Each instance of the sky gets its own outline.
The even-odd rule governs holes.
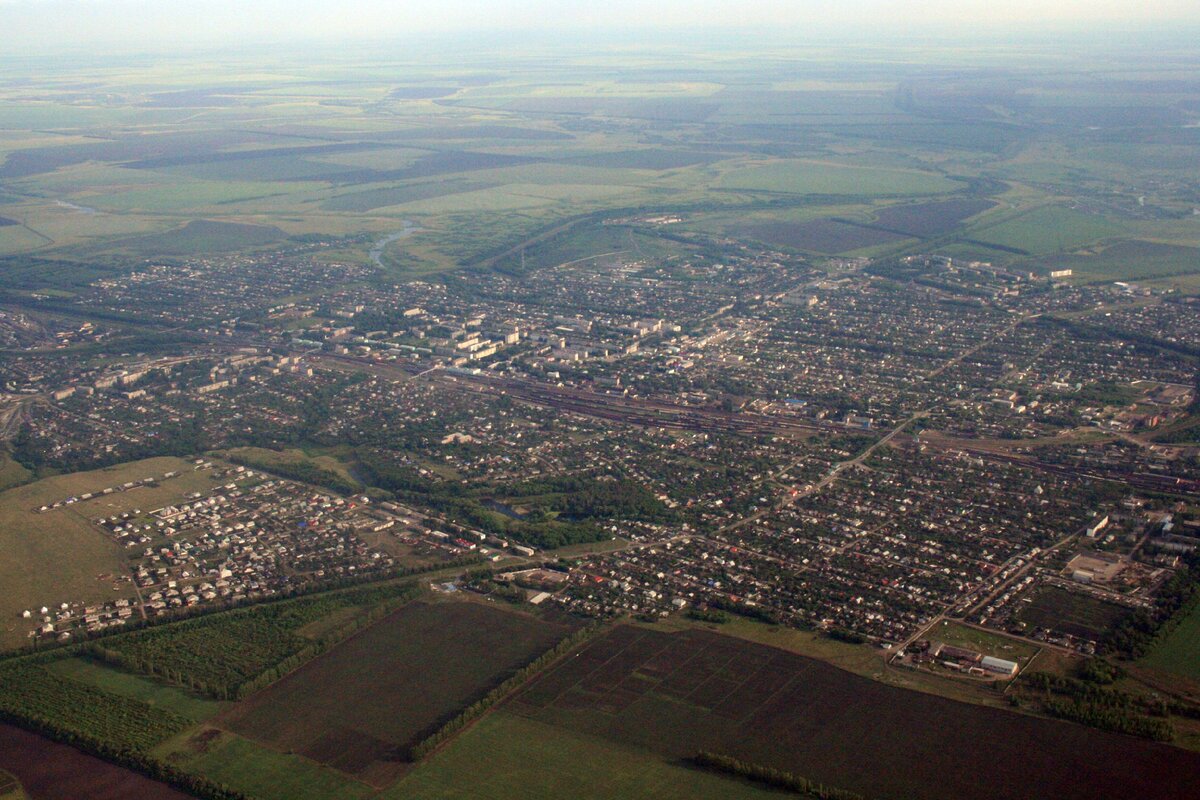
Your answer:
[[[307,39],[383,39],[415,35],[494,32],[606,32],[758,29],[801,36],[818,32],[893,31],[900,33],[934,30],[952,33],[957,30],[977,35],[999,29],[1099,27],[1165,29],[1200,25],[1200,0],[0,0],[0,47],[19,49],[100,45],[126,48]]]

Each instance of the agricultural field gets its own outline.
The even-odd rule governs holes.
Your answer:
[[[748,225],[742,228],[744,235],[767,243],[805,251],[829,254],[840,254],[881,245],[893,245],[905,242],[907,238],[900,234],[835,219],[816,219],[797,223],[777,222],[765,222]]]
[[[16,727],[0,723],[0,768],[16,777],[32,800],[127,800],[134,797],[146,800],[190,800],[188,795],[133,772]]]
[[[339,212],[366,212],[385,207],[402,205],[460,193],[472,192],[491,188],[495,184],[458,178],[437,181],[406,184],[390,187],[373,188],[342,193],[332,196],[321,204],[321,209]]]
[[[1124,231],[1123,227],[1102,217],[1061,206],[1052,205],[1040,207],[992,225],[985,225],[969,229],[967,236],[986,245],[997,245],[1018,253],[1040,256],[1065,253],[1100,240],[1118,235]]]
[[[935,173],[912,170],[884,169],[817,161],[785,160],[768,165],[750,166],[728,172],[722,176],[718,186],[727,189],[771,192],[806,195],[839,195],[869,197],[927,195],[946,193],[961,188],[960,184]]]
[[[1200,274],[1200,248],[1165,244],[1136,240],[1125,240],[1077,254],[1047,259],[1047,268],[1051,270],[1072,268],[1074,281],[1132,280],[1139,281],[1179,277]]]
[[[297,754],[279,752],[227,731],[205,726],[190,731],[158,748],[155,754],[180,768],[218,783],[234,787],[258,800],[352,800],[374,796],[376,790],[331,768],[323,766]]]
[[[568,627],[482,604],[449,602],[409,605],[217,718],[215,724],[274,749],[294,752],[375,785],[386,785],[402,771],[408,747],[435,731],[440,725],[570,633]]]
[[[650,751],[627,747],[606,739],[559,728],[501,711],[488,716],[380,796],[380,800],[469,800],[508,800],[517,796],[528,800],[557,800],[564,797],[593,800],[623,797],[653,797],[665,800],[766,800],[782,794],[739,780],[734,780],[666,759]]]
[[[1193,607],[1187,615],[1164,637],[1157,641],[1153,647],[1140,661],[1143,665],[1170,673],[1178,674],[1193,680],[1200,681],[1200,605]]]
[[[154,257],[165,255],[170,256],[241,250],[263,246],[278,242],[287,236],[277,227],[207,220],[193,220],[178,228],[159,234],[121,241],[116,244],[124,249]]]
[[[937,800],[961,797],[1003,798],[1031,791],[1064,798],[1125,797],[1139,794],[1180,799],[1191,795],[1186,775],[1200,767],[1200,755],[1081,727],[933,697],[886,686],[787,652],[698,631],[671,634],[620,626],[540,678],[505,707],[508,711],[542,723],[650,750],[667,759],[688,758],[700,750],[715,751],[881,799],[917,796]]]
[[[721,626],[709,626],[684,618],[680,621],[682,630],[699,628],[784,650],[829,664],[856,675],[897,688],[934,695],[961,702],[1008,709],[1008,704],[992,685],[984,682],[952,679],[944,675],[889,665],[886,654],[861,646],[840,641],[823,633],[767,624],[737,616]],[[656,628],[671,630],[676,627],[675,620],[655,624]]]
[[[854,230],[833,222],[760,229],[754,238],[820,254],[869,254],[920,246],[905,239],[964,235],[1001,249],[980,251],[992,260],[1066,252],[1134,229],[1153,241],[1187,243],[1196,231],[1180,213],[1186,204],[1172,186],[1146,198],[1147,209],[1159,201],[1171,211],[1125,227],[1126,212],[1094,213],[1094,197],[1107,204],[1112,182],[1136,183],[1145,172],[1183,180],[1194,163],[1188,140],[1149,142],[1105,132],[1065,146],[1059,140],[1060,124],[1179,118],[1164,94],[1136,114],[1110,108],[1111,85],[1070,92],[1027,75],[1034,106],[1000,100],[1011,87],[986,74],[969,91],[955,81],[934,91],[914,64],[848,63],[835,74],[825,59],[843,61],[844,53],[826,53],[782,73],[733,70],[724,60],[698,56],[695,79],[664,79],[653,58],[616,74],[604,55],[579,55],[558,67],[550,84],[531,74],[505,81],[487,70],[465,80],[460,66],[437,55],[407,69],[402,86],[386,69],[351,70],[355,79],[314,62],[262,64],[252,85],[210,64],[188,76],[159,68],[90,70],[88,89],[74,90],[69,69],[55,87],[33,96],[16,84],[0,92],[1,218],[21,223],[0,226],[0,253],[86,258],[96,252],[129,257],[262,247],[302,233],[353,237],[389,231],[398,216],[419,221],[421,232],[390,250],[385,260],[395,276],[425,275],[455,269],[511,247],[552,221],[598,211],[624,213],[631,208],[750,212],[803,199],[807,210],[847,199],[904,201],[859,219],[902,238]],[[995,107],[977,119],[973,92],[996,82]],[[988,208],[1011,195],[1014,207],[1043,209],[988,227],[1009,212]],[[348,245],[338,256],[367,262],[367,237]],[[982,228],[967,235],[957,228],[982,214]]]
[[[941,235],[952,231],[964,221],[994,207],[994,201],[979,199],[953,199],[913,205],[903,204],[885,207],[876,212],[873,224],[878,227],[918,237]]]
[[[1022,606],[1018,618],[1033,628],[1046,628],[1087,640],[1098,641],[1122,619],[1131,613],[1128,609],[1049,585],[1040,590],[1029,604]]]

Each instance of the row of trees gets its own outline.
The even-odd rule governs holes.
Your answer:
[[[1053,716],[1098,728],[1160,741],[1170,741],[1175,733],[1168,719],[1171,709],[1166,700],[1133,695],[1108,686],[1122,674],[1119,669],[1099,659],[1091,659],[1080,671],[1081,679],[1038,672],[1027,675],[1028,687],[1044,693],[1041,703],[1046,712]]]
[[[783,770],[743,761],[728,755],[705,751],[701,751],[692,759],[695,764],[701,767],[747,779],[770,786],[821,800],[864,800],[863,796],[850,791],[824,785]]]
[[[554,662],[599,632],[599,626],[589,626],[577,630],[559,642],[552,648],[516,672],[482,698],[469,706],[431,735],[414,745],[410,751],[410,759],[415,762],[424,758],[518,688]]]
[[[78,734],[105,741],[116,747],[146,750],[191,726],[190,720],[168,709],[153,706],[139,700],[119,697],[82,682],[62,677],[40,664],[17,662],[0,668],[0,710],[22,718],[39,720],[73,730]]]
[[[1061,698],[1051,697],[1043,703],[1046,711],[1053,716],[1105,730],[1132,735],[1159,741],[1171,741],[1174,736],[1173,728],[1169,721],[1141,716],[1119,707],[1113,707]]]

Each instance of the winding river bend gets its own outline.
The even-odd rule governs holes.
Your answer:
[[[406,238],[421,230],[419,226],[412,222],[407,220],[402,221],[403,228],[400,230],[387,235],[376,241],[369,252],[369,259],[378,267],[383,269],[382,256],[386,247],[393,242]]]

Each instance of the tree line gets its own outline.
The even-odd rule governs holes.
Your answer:
[[[432,734],[411,747],[409,753],[410,760],[414,762],[420,761],[518,688],[561,657],[598,633],[600,626],[594,625],[576,630],[490,691],[482,698],[469,706]]]
[[[692,760],[696,765],[711,770],[724,773],[820,800],[866,800],[862,795],[846,790],[825,785],[794,774],[790,772],[741,760],[728,755],[701,750]]]
[[[1175,733],[1167,718],[1172,708],[1160,698],[1142,698],[1107,686],[1120,675],[1120,671],[1102,661],[1097,664],[1084,667],[1081,671],[1082,679],[1037,672],[1028,675],[1027,686],[1042,693],[1041,703],[1045,711],[1052,716],[1105,730],[1132,735],[1159,741],[1171,741]]]

